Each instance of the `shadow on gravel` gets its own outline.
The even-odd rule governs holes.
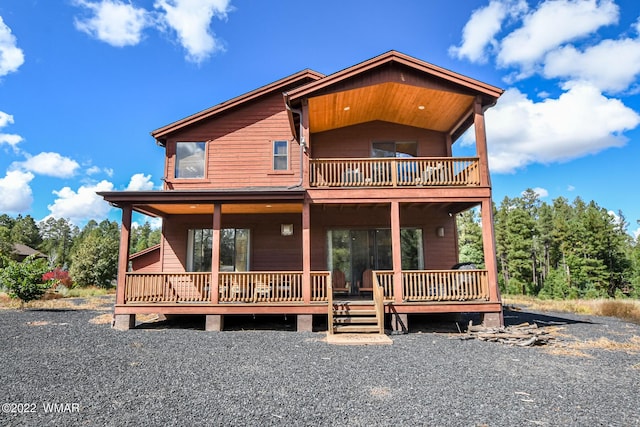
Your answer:
[[[505,326],[515,325],[523,323],[537,324],[539,326],[555,326],[573,324],[594,324],[594,322],[582,320],[578,320],[567,317],[561,317],[553,315],[523,311],[509,307],[504,307],[503,313]]]
[[[234,315],[224,317],[224,331],[261,330],[296,331],[296,316],[272,315]],[[144,322],[137,325],[136,329],[158,330],[165,329],[182,329],[205,330],[205,315],[169,315],[166,320]]]

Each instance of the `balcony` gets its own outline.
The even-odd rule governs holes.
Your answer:
[[[443,186],[480,186],[479,163],[478,157],[459,157],[397,158],[348,158],[314,159],[310,160],[310,187],[350,187],[354,188],[371,187],[420,187]]]

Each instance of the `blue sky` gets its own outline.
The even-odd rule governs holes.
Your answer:
[[[151,0],[0,0],[0,213],[31,215],[38,220],[50,215],[68,218],[80,226],[90,219],[119,218],[119,213],[95,195],[95,191],[160,188],[164,153],[149,135],[150,131],[308,67],[327,75],[392,49],[506,89],[498,105],[487,112],[487,131],[495,202],[518,195],[527,188],[534,188],[549,204],[556,197],[591,199],[612,212],[622,211],[630,223],[629,232],[638,234],[640,211],[637,180],[640,157],[640,5],[637,0],[459,0],[347,1]],[[467,151],[464,140],[458,143],[460,153]]]

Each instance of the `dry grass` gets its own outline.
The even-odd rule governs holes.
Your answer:
[[[611,351],[624,351],[630,354],[636,354],[640,352],[640,337],[636,336],[632,336],[629,340],[623,342],[615,341],[605,337],[602,337],[597,339],[574,343],[570,345],[572,348],[579,349],[599,349]]]
[[[0,309],[34,309],[57,310],[88,310],[107,311],[113,309],[114,300],[99,298],[96,296],[91,296],[83,299],[79,304],[76,299],[70,298],[45,299],[37,300],[22,304],[19,300],[10,298],[6,293],[0,293]]]
[[[531,297],[521,296],[507,296],[503,298],[505,304],[514,304],[523,305],[534,310],[541,311],[570,312],[579,314],[616,317],[628,321],[640,324],[640,301],[636,300],[613,300],[609,299],[577,300],[543,300]]]

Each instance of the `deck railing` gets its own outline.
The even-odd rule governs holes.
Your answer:
[[[489,300],[487,270],[424,270],[402,272],[403,301],[452,301]],[[303,303],[302,272],[227,272],[219,274],[219,303]],[[127,273],[125,281],[125,303],[209,303],[211,299],[211,273],[188,273]],[[331,289],[331,277],[330,272],[311,272],[311,302],[325,302],[329,300]],[[374,282],[380,285],[385,302],[394,300],[393,271],[374,271]]]
[[[390,301],[394,299],[393,284],[393,277],[394,273],[391,271],[374,271],[374,282],[378,282],[379,286],[381,286],[383,290],[383,296],[385,301]]]
[[[480,184],[478,164],[478,158],[472,157],[432,157],[428,158],[349,158],[315,159],[310,160],[310,187],[392,187],[439,186],[476,186]]]
[[[486,270],[428,270],[426,271],[406,271],[402,273],[403,287],[403,299],[406,301],[452,301],[485,300],[489,299],[487,272]]]
[[[127,273],[125,281],[125,303],[170,302],[174,302],[197,303],[210,301],[210,286],[211,273]]]
[[[186,273],[127,273],[125,281],[125,303],[208,303],[211,299],[210,288],[211,273]],[[219,273],[219,303],[226,303],[231,302],[242,303],[303,302],[302,283],[303,272],[238,272],[228,273]],[[311,301],[322,302],[327,301],[328,290],[327,285],[330,280],[330,272],[311,272]]]

